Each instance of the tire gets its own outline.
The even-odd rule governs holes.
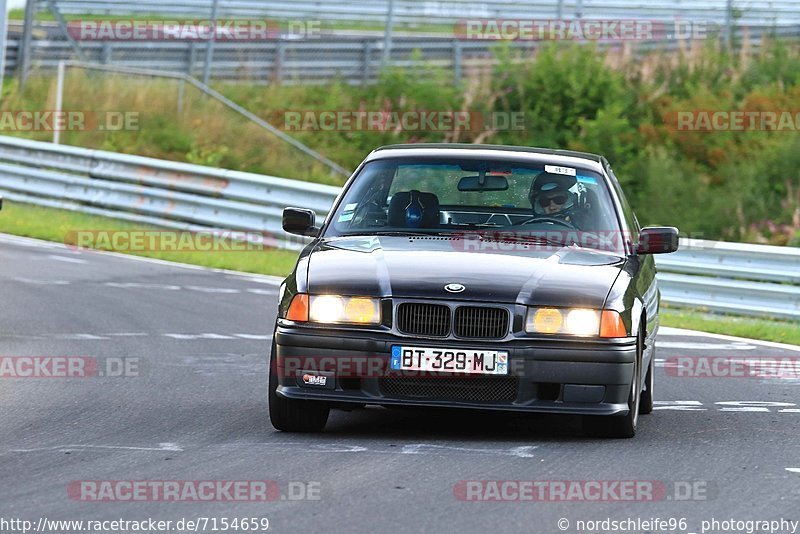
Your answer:
[[[323,430],[329,416],[330,408],[326,405],[318,402],[283,398],[277,395],[278,380],[277,373],[277,366],[274,361],[276,351],[273,341],[269,367],[268,390],[268,399],[270,420],[273,427],[278,430],[289,432],[319,432]]]
[[[655,354],[655,346],[653,346],[651,353],[651,359],[645,380],[646,384],[646,389],[642,392],[641,397],[639,411],[640,415],[645,415],[653,413],[654,401],[654,376]]]
[[[628,413],[624,416],[585,416],[583,420],[583,426],[585,434],[596,437],[626,439],[634,437],[637,431],[641,392],[640,383],[643,347],[643,337],[641,331],[637,336],[637,351],[628,402]]]

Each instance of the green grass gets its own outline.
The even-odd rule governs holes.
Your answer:
[[[70,244],[70,233],[82,230],[109,231],[157,230],[160,228],[98,216],[63,210],[5,201],[0,216],[0,232]],[[129,252],[132,254],[165,260],[199,265],[209,267],[235,270],[255,273],[284,276],[290,272],[297,258],[297,252],[278,249],[247,251],[217,251],[213,252],[195,251],[143,251]]]
[[[695,310],[679,310],[672,308],[662,308],[660,316],[662,326],[666,326],[696,330],[753,339],[800,345],[800,328],[796,322],[767,319],[747,318],[729,315],[717,315]]]

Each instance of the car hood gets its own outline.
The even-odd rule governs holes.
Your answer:
[[[409,298],[431,298],[531,305],[601,307],[626,260],[615,254],[577,247],[544,247],[519,243],[480,242],[456,237],[424,236],[353,236],[321,240],[311,253],[308,264],[308,292],[314,294],[331,293],[335,294]],[[466,289],[459,293],[449,293],[444,286],[452,283],[462,284]]]

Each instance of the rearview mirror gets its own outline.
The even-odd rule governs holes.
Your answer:
[[[462,192],[497,191],[502,191],[507,190],[509,186],[508,181],[504,176],[488,175],[483,175],[483,183],[481,183],[481,176],[476,175],[474,176],[465,176],[460,179],[458,185],[458,190]]]
[[[313,210],[293,207],[288,207],[284,209],[282,216],[282,228],[287,233],[305,236],[314,236],[319,229],[315,227],[316,214]]]
[[[679,242],[679,238],[678,229],[674,227],[647,227],[640,230],[637,254],[657,254],[674,252],[678,250]]]

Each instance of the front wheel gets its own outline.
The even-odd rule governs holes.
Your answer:
[[[584,432],[590,436],[612,438],[631,438],[635,436],[638,425],[638,418],[640,411],[641,389],[641,370],[643,347],[643,338],[641,332],[637,335],[637,351],[628,402],[628,413],[624,416],[586,416],[583,420]]]
[[[268,392],[269,413],[272,426],[278,430],[290,432],[319,432],[323,430],[329,416],[330,409],[327,405],[312,401],[289,399],[284,398],[277,395],[278,379],[275,345],[273,341],[269,367]]]

